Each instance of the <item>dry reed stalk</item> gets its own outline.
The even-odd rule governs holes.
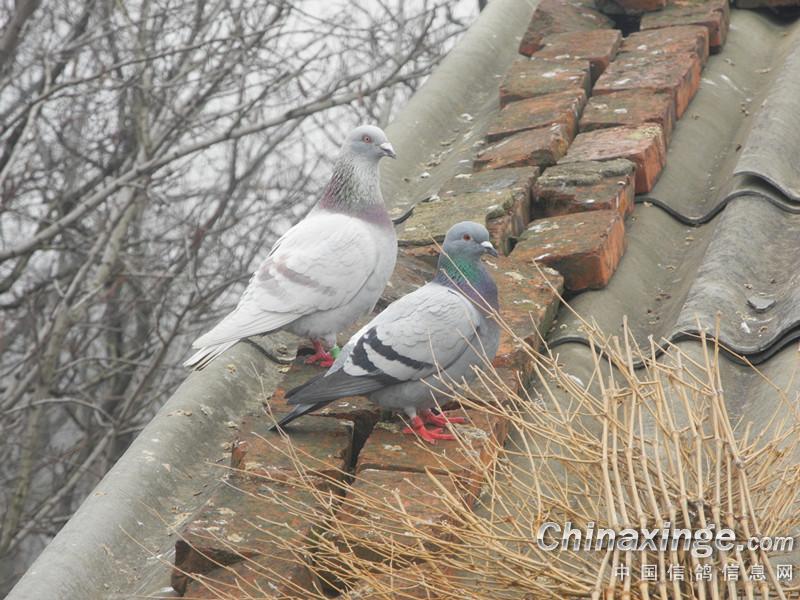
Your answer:
[[[315,504],[297,503],[292,495],[264,494],[263,501],[277,503],[287,515],[300,516],[316,525],[300,545],[275,532],[281,524],[255,519],[251,525],[276,546],[276,554],[304,563],[314,572],[326,590],[275,592],[274,586],[214,586],[213,576],[205,579],[224,598],[328,598],[338,593],[349,599],[438,599],[639,598],[646,599],[799,598],[800,573],[790,582],[778,581],[775,564],[790,561],[763,550],[735,549],[704,557],[679,549],[637,551],[560,549],[548,552],[536,544],[537,531],[545,521],[599,529],[681,528],[730,527],[739,539],[751,536],[797,536],[800,526],[800,405],[774,386],[775,411],[766,423],[750,423],[729,413],[721,380],[721,346],[703,335],[691,352],[667,343],[659,358],[655,346],[639,349],[626,329],[622,338],[606,337],[587,323],[594,365],[586,382],[566,371],[556,355],[525,349],[534,374],[531,390],[518,393],[493,368],[482,368],[473,384],[452,391],[464,407],[508,422],[510,433],[503,447],[495,447],[496,460],[487,461],[472,450],[470,437],[477,434],[468,424],[452,426],[459,439],[451,443],[469,458],[469,480],[482,482],[478,497],[468,491],[463,474],[443,474],[451,466],[432,453],[429,470],[412,484],[427,510],[409,510],[395,489],[378,488],[366,479],[344,472],[320,485],[310,458],[289,446],[298,471],[290,484],[314,494]],[[246,559],[264,580],[283,581],[283,574],[263,560]],[[739,565],[739,582],[723,581],[723,565]],[[639,571],[643,565],[657,565],[657,581],[642,581]],[[753,565],[764,566],[763,581],[747,579]],[[666,569],[684,567],[685,581],[670,579]],[[711,581],[694,579],[696,571],[710,568]],[[616,576],[625,568],[630,575],[622,581]],[[399,483],[409,474],[392,472]]]

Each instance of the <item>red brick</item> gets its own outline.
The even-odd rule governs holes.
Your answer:
[[[489,127],[487,134],[488,141],[494,142],[519,132],[546,127],[556,124],[562,125],[570,138],[574,137],[577,129],[577,122],[586,101],[586,93],[581,89],[573,89],[567,91],[540,96],[511,103],[504,107]]]
[[[636,128],[617,127],[581,133],[577,136],[568,153],[560,162],[560,164],[593,160],[607,160],[619,158],[626,158],[637,165],[635,177],[637,193],[649,192],[655,184],[666,162],[664,138],[660,127],[656,125],[646,125]]]
[[[503,382],[513,394],[519,397],[526,397],[530,385],[533,362],[523,355],[521,343],[518,348],[514,348],[514,340],[509,336],[501,337],[500,349],[505,350],[501,356],[493,361],[493,367],[499,381]],[[518,356],[514,360],[520,364],[520,368],[497,366],[511,355],[507,351],[516,352]],[[544,267],[543,271],[553,280],[560,284],[560,292],[563,292],[563,278],[554,270],[548,267]],[[558,299],[556,298],[552,305],[552,319],[542,323],[544,335],[544,328],[550,329],[558,307]],[[540,350],[542,345],[536,340],[531,338],[524,343],[529,347]]]
[[[492,170],[475,173],[464,173],[456,175],[441,187],[439,191],[439,196],[445,198],[466,194],[495,192],[511,190],[522,195],[529,195],[533,184],[540,173],[539,169],[535,167],[521,167],[498,170]]]
[[[667,4],[666,0],[595,0],[599,10],[606,14],[613,15],[641,15],[644,13],[661,10]]]
[[[394,271],[376,307],[377,310],[382,310],[391,303],[413,291],[430,281],[435,274],[435,266],[429,262],[410,255],[401,249],[399,253]]]
[[[181,539],[176,543],[175,562],[171,584],[176,591],[183,593],[194,574],[212,574],[224,579],[231,575],[218,567],[240,564],[247,559],[268,558],[269,562],[257,577],[264,586],[274,585],[283,592],[293,588],[312,589],[316,584],[316,578],[304,564],[291,555],[289,548],[302,549],[310,544],[312,527],[306,515],[315,510],[324,510],[315,495],[297,486],[276,482],[258,482],[245,480],[236,482],[236,486],[220,485],[193,520],[181,532]],[[269,528],[269,535],[259,531],[259,522]]]
[[[506,255],[511,251],[513,238],[517,236],[524,228],[530,220],[530,201],[518,203],[514,205],[513,210],[486,220],[486,226],[494,246],[501,254]]]
[[[387,572],[376,573],[368,582],[361,582],[353,589],[342,594],[339,598],[343,600],[386,600],[390,599],[415,600],[434,600],[439,596],[432,589],[444,589],[447,579],[440,573],[431,581],[431,567],[427,564],[405,566],[400,569],[394,569]]]
[[[566,152],[572,138],[563,125],[555,124],[550,127],[532,130],[513,135],[494,144],[479,153],[474,163],[475,170],[492,169],[525,166],[548,166],[556,163]]]
[[[380,411],[372,404],[360,397],[347,397],[336,401],[315,412],[312,416],[347,421],[351,421],[356,432],[371,428],[377,420]],[[323,373],[325,370],[316,365],[304,365],[305,355],[301,355],[285,370],[282,380],[269,399],[265,403],[265,412],[276,417],[287,413],[294,407],[287,404],[285,397],[287,391]],[[410,291],[417,288],[420,282],[427,282],[432,274],[432,270],[420,266],[421,270],[413,280],[404,284],[403,289]],[[372,317],[367,316],[362,318],[361,325],[355,324],[339,335],[339,344],[343,343]],[[308,417],[302,417],[288,427],[291,432],[298,431],[302,436],[307,428],[304,420]],[[380,299],[378,305],[386,305],[392,300],[391,287],[383,292],[388,297]],[[402,269],[391,277],[397,287],[401,285],[400,276],[404,273]],[[267,425],[258,425],[257,433],[263,434],[260,428],[271,425],[273,419],[269,416]],[[317,420],[306,421],[312,430]],[[347,424],[341,423],[335,427],[347,428]],[[330,428],[331,424],[319,426]]]
[[[322,597],[322,589],[319,581],[307,567],[301,567],[296,563],[303,559],[299,556],[290,561],[286,560],[287,552],[279,552],[274,556],[256,557],[225,567],[219,567],[207,573],[197,574],[195,578],[188,580],[183,596],[189,600],[218,600],[232,598],[270,598],[277,597],[277,593],[282,592],[286,598]],[[305,578],[299,581],[295,574],[302,569]]]
[[[696,25],[706,27],[709,33],[709,46],[712,53],[719,52],[724,44],[728,32],[730,17],[730,11],[728,0],[669,0],[667,7],[658,13],[649,14],[644,16],[641,21],[640,29],[644,31],[680,25]]]
[[[535,53],[536,58],[546,58],[559,60],[570,59],[588,60],[590,63],[592,83],[596,80],[616,55],[622,40],[621,31],[614,29],[598,29],[591,31],[576,31],[551,35],[544,38],[542,42],[542,48]]]
[[[530,196],[529,189],[522,192],[512,188],[498,191],[469,193],[461,195],[440,197],[435,201],[418,204],[398,236],[398,243],[408,255],[428,260],[432,265],[438,261],[439,249],[434,242],[441,243],[451,226],[461,221],[468,220],[485,223],[492,236],[492,241],[499,250],[504,252],[510,249],[509,237],[518,235],[529,220]]]
[[[500,192],[511,195],[511,202],[503,202],[503,205],[510,209],[501,214],[487,215],[486,224],[494,244],[500,253],[507,254],[511,249],[511,238],[518,236],[530,220],[529,209],[531,188],[539,173],[539,169],[535,167],[521,167],[505,169],[494,169],[476,173],[461,173],[450,180],[438,191],[441,198],[449,198],[459,195],[478,193]]]
[[[664,134],[665,142],[668,145],[675,122],[675,105],[671,95],[667,93],[652,92],[644,90],[628,90],[591,97],[586,106],[579,124],[579,131],[584,132],[603,128],[624,126],[635,127],[649,123],[657,124],[661,127]]]
[[[607,284],[614,272],[625,250],[624,221],[617,210],[607,210],[571,214],[534,221],[515,248],[514,255],[516,260],[534,261],[552,267],[564,276],[565,286],[568,290],[577,291],[602,288]]]
[[[333,524],[333,533],[327,533],[341,546],[346,547],[360,558],[377,562],[389,560],[414,560],[420,538],[412,533],[406,521],[411,520],[411,527],[425,531],[433,537],[441,537],[446,523],[454,518],[448,502],[431,479],[435,478],[441,486],[456,498],[460,498],[459,492],[450,478],[442,475],[413,472],[402,472],[365,469],[357,475]],[[381,512],[374,507],[387,507]]]
[[[241,426],[241,432],[234,444],[231,459],[231,467],[236,470],[233,475],[237,480],[247,478],[284,480],[294,478],[300,465],[314,475],[341,479],[349,464],[353,443],[353,426],[338,418],[329,418],[315,414],[303,417],[287,427],[288,437],[268,430],[274,421],[270,418],[260,416],[246,418]],[[346,398],[332,403],[332,411],[339,404],[346,403],[351,407],[354,399]]]
[[[494,463],[498,448],[502,446],[508,431],[508,420],[484,411],[458,409],[447,411],[447,415],[465,417],[469,422],[450,426],[463,438],[464,446],[458,441],[441,441],[434,446],[420,443],[416,436],[402,433],[405,424],[401,421],[379,423],[372,432],[360,453],[357,465],[357,473],[370,469],[390,471],[421,472],[429,471],[438,474],[455,476],[466,494],[476,494],[482,482],[477,479],[482,469]]]
[[[635,32],[625,38],[620,49],[620,54],[629,53],[643,55],[669,55],[685,53],[695,53],[700,59],[702,64],[706,64],[709,54],[709,33],[706,27],[694,25],[685,25]]]
[[[612,21],[595,10],[590,0],[582,2],[559,0],[542,0],[538,5],[533,15],[529,26],[520,43],[519,52],[524,55],[529,56],[540,48],[542,38],[550,34],[574,31],[586,31],[598,28],[609,28],[614,26]]]
[[[636,55],[628,53],[618,57],[598,80],[593,89],[593,96],[627,90],[638,90],[671,94],[675,103],[675,112],[677,119],[682,116],[700,86],[701,66],[699,57],[693,53],[665,55]]]
[[[569,90],[582,89],[588,97],[591,89],[591,77],[590,64],[588,60],[576,60],[570,59],[560,60],[535,58],[516,60],[506,74],[500,88],[500,106],[503,107],[512,102]]]
[[[565,164],[548,168],[538,181],[534,189],[532,212],[535,219],[591,210],[616,210],[624,217],[631,213],[634,207],[635,181],[635,164],[625,159],[619,159],[608,161],[591,161]]]
[[[399,252],[407,255],[417,260],[423,261],[430,265],[435,267],[438,261],[439,251],[439,247],[432,243],[425,245],[416,245],[400,246]],[[399,244],[402,240],[398,240]]]
[[[742,9],[771,8],[797,7],[800,6],[800,0],[736,0],[736,7]]]
[[[504,323],[515,333],[516,337],[536,349],[541,348],[541,340],[549,328],[557,312],[559,304],[558,294],[563,291],[564,281],[561,275],[544,266],[539,266],[518,256],[516,246],[509,257],[500,257],[490,264],[497,285],[500,302],[500,316]],[[493,364],[496,368],[517,371],[524,377],[531,367],[530,362],[516,340],[503,330],[501,334],[500,346]],[[515,377],[515,373],[509,373],[508,381]]]

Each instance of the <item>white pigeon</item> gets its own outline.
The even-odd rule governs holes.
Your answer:
[[[498,288],[480,258],[485,252],[497,257],[485,227],[474,222],[462,222],[452,227],[446,235],[435,278],[424,286],[392,303],[350,339],[329,371],[288,392],[285,397],[295,408],[279,420],[273,428],[280,427],[339,398],[354,395],[366,395],[382,408],[405,412],[411,423],[411,432],[432,443],[439,439],[453,439],[452,435],[437,429],[425,429],[426,422],[437,426],[459,421],[431,411],[438,401],[447,396],[448,384],[467,381],[474,377],[474,367],[494,358],[498,348],[500,328],[494,317],[498,309]]]
[[[345,140],[321,199],[305,218],[290,229],[275,243],[267,257],[253,275],[236,308],[211,330],[196,340],[192,347],[200,349],[183,364],[199,370],[240,340],[249,336],[285,330],[310,339],[316,352],[305,361],[327,367],[334,362],[329,350],[335,343],[336,335],[373,309],[394,269],[397,255],[397,242],[393,223],[385,207],[379,184],[379,161],[384,157],[397,157],[383,130],[373,126],[360,126],[352,131]]]

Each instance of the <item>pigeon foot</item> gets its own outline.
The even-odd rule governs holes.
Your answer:
[[[449,424],[461,424],[466,423],[466,419],[463,417],[449,417],[444,413],[434,414],[431,410],[420,411],[422,419],[426,424],[430,424],[439,427],[443,427]]]
[[[330,352],[326,351],[319,340],[312,340],[315,352],[304,361],[307,365],[317,364],[321,367],[328,368],[333,365],[334,359]]]
[[[435,444],[437,440],[454,440],[456,439],[454,435],[449,433],[444,433],[441,428],[433,429],[430,430],[426,429],[424,421],[418,416],[412,417],[412,426],[403,429],[403,434],[415,434],[428,443]]]

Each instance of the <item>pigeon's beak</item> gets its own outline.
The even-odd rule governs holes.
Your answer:
[[[385,156],[387,156],[396,159],[397,156],[393,147],[389,141],[379,145]]]
[[[480,244],[484,248],[484,252],[489,254],[494,257],[495,257],[499,256],[496,250],[490,241],[485,241]]]

